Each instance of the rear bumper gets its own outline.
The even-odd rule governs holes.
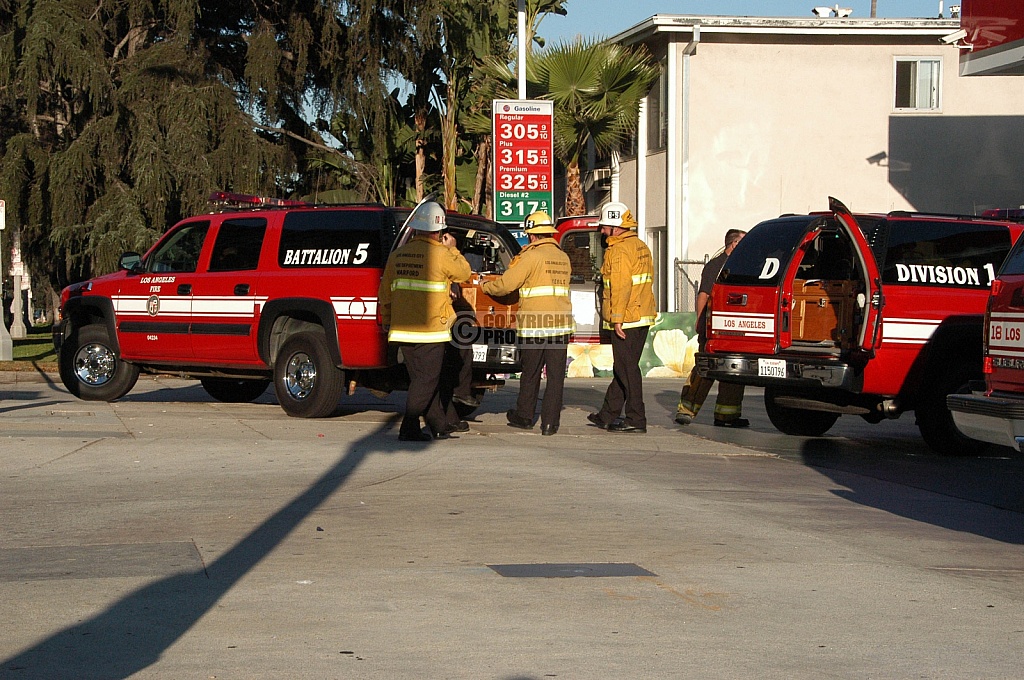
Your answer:
[[[780,386],[830,388],[852,391],[856,388],[854,369],[845,362],[799,357],[784,357],[776,355],[728,354],[712,354],[701,352],[696,355],[696,363],[699,373],[703,376],[728,382],[760,386]],[[785,377],[765,376],[759,375],[759,359],[772,360],[785,360],[786,366]]]
[[[1019,399],[978,394],[952,394],[947,396],[947,405],[951,412],[956,426],[964,435],[977,440],[1013,448],[1024,452],[1024,399]]]
[[[521,372],[522,368],[517,345],[501,344],[497,345],[473,345],[474,356],[473,365],[475,370],[491,374],[508,374]]]

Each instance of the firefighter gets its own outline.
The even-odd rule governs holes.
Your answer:
[[[539,211],[528,215],[524,226],[529,242],[511,262],[508,268],[498,279],[484,282],[480,288],[485,294],[500,297],[518,290],[519,300],[516,322],[522,369],[517,405],[506,413],[508,425],[532,430],[542,371],[547,368],[547,383],[541,407],[541,435],[555,435],[560,422],[568,343],[575,329],[570,296],[571,262],[552,236],[558,232],[547,212]]]
[[[381,322],[388,333],[388,341],[400,351],[409,375],[409,383],[405,412],[399,434],[401,441],[424,441],[449,438],[452,431],[468,431],[468,424],[460,420],[452,404],[442,399],[439,387],[446,349],[451,339],[451,327],[456,317],[450,294],[450,284],[467,281],[471,275],[470,265],[459,252],[444,241],[446,225],[444,209],[433,201],[417,206],[408,223],[415,233],[409,242],[392,252],[386,265],[378,293]],[[427,431],[420,428],[420,416],[426,421]]]
[[[598,412],[587,415],[590,422],[609,431],[620,432],[645,433],[647,424],[642,389],[642,376],[639,365],[650,327],[655,322],[656,306],[653,290],[653,260],[650,250],[637,234],[638,223],[626,206],[618,201],[603,205],[599,224],[607,245],[601,272],[603,285],[601,310],[603,327],[612,331],[613,379],[607,390],[602,408]]]
[[[696,298],[697,321],[696,326],[700,351],[703,351],[706,340],[707,311],[713,285],[729,256],[747,232],[736,229],[731,229],[726,232],[724,250],[706,264],[703,270]],[[744,428],[749,426],[749,420],[740,417],[744,388],[742,384],[720,382],[714,413],[714,426]],[[705,400],[714,381],[709,378],[701,377],[695,365],[690,373],[687,383],[682,389],[674,421],[681,425],[689,425],[696,416]]]

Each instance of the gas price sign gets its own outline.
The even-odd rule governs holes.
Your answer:
[[[554,166],[553,147],[553,102],[538,100],[494,100],[492,109],[494,149],[494,191],[495,221],[522,223],[529,214],[540,209],[552,215]]]

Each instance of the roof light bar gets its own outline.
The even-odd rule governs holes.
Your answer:
[[[235,193],[222,191],[212,192],[209,198],[209,202],[216,205],[239,207],[259,207],[263,206],[282,207],[300,207],[313,205],[310,203],[302,201]]]

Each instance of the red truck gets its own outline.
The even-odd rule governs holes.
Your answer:
[[[961,432],[981,442],[1009,446],[1021,452],[1024,445],[1024,238],[1013,247],[1003,263],[991,288],[985,318],[983,337],[983,379],[969,384],[969,393],[948,395],[947,402],[955,423]],[[984,213],[1018,221],[1024,220],[1024,209],[990,210]]]
[[[933,449],[950,456],[975,451],[980,444],[957,429],[945,398],[982,376],[982,328],[985,306],[996,271],[1024,229],[1019,223],[974,217],[904,212],[854,215],[837,199],[830,198],[829,212],[784,216],[755,225],[737,246],[719,276],[712,293],[705,351],[697,355],[698,371],[713,378],[763,387],[767,415],[776,428],[791,435],[820,436],[827,432],[841,415],[857,415],[872,423],[913,411],[922,436]]]
[[[198,379],[212,398],[228,402],[253,401],[272,383],[280,405],[290,416],[321,417],[331,414],[344,391],[359,384],[382,389],[400,389],[404,372],[390,366],[386,337],[377,316],[377,291],[389,251],[410,236],[402,227],[410,210],[376,205],[316,205],[218,192],[211,197],[218,211],[186,219],[170,228],[146,254],[124,253],[117,272],[72,285],[62,290],[59,322],[52,329],[62,382],[71,393],[85,400],[115,400],[130,392],[141,371],[170,373]],[[448,227],[477,274],[473,283],[463,284],[463,298],[474,309],[469,328],[456,329],[457,339],[473,344],[474,374],[481,386],[493,381],[495,375],[519,371],[514,328],[514,303],[493,300],[477,289],[478,281],[502,273],[520,246],[502,226],[480,217],[449,215]]]

